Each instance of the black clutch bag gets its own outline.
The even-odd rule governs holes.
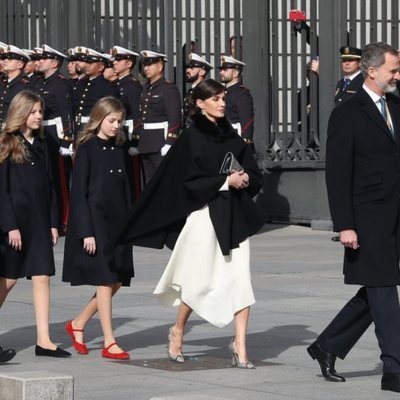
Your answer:
[[[220,174],[227,175],[229,175],[234,172],[239,172],[244,170],[240,163],[237,160],[231,152],[227,152],[225,156],[220,169]]]

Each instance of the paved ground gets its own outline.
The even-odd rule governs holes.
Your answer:
[[[34,356],[35,332],[30,281],[21,280],[10,295],[0,314],[0,343],[6,346],[14,346],[19,352],[13,361],[0,367],[0,372],[33,371],[50,371],[72,375],[75,380],[75,400],[100,400],[112,398],[116,400],[212,400],[231,399],[236,400],[329,399],[396,399],[399,395],[380,391],[380,363],[376,340],[371,327],[345,361],[338,361],[337,368],[347,379],[347,383],[329,383],[322,380],[317,365],[306,353],[306,348],[357,288],[343,285],[341,270],[342,249],[340,245],[331,241],[332,233],[317,231],[298,226],[267,225],[262,233],[252,238],[252,273],[257,302],[252,309],[249,330],[249,353],[257,368],[251,371],[232,369],[227,348],[233,329],[232,324],[223,329],[216,328],[193,315],[188,326],[184,350],[189,359],[182,367],[165,359],[166,334],[175,317],[175,309],[160,306],[152,291],[168,259],[169,252],[135,248],[136,277],[131,287],[121,291],[114,300],[114,325],[120,345],[131,353],[133,359],[129,362],[113,362],[102,359],[100,355],[102,340],[99,320],[94,318],[85,332],[90,351],[88,356],[73,355],[72,359],[60,360]],[[57,274],[52,280],[51,330],[53,338],[61,347],[71,349],[71,344],[64,330],[65,322],[76,314],[92,293],[91,287],[70,287],[60,282],[63,241],[56,248]]]

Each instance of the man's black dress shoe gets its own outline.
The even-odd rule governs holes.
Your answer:
[[[4,363],[11,360],[16,355],[16,351],[13,349],[3,349],[0,345],[0,363]]]
[[[43,348],[37,345],[36,344],[35,351],[35,355],[38,356],[46,356],[62,358],[70,357],[72,354],[58,347],[54,350],[48,349]]]
[[[345,378],[337,374],[335,370],[335,366],[336,356],[323,350],[316,340],[315,342],[308,347],[307,350],[312,359],[317,360],[320,366],[322,375],[326,378],[324,379],[334,382],[344,382]]]
[[[382,377],[381,384],[381,389],[383,390],[387,390],[396,392],[400,392],[400,373],[384,373]]]

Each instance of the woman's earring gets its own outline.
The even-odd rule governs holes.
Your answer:
[[[202,115],[205,115],[205,110],[203,107],[201,110]]]

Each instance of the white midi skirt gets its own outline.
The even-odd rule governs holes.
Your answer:
[[[163,305],[178,305],[182,301],[192,308],[199,316],[218,327],[223,327],[232,321],[235,313],[255,303],[250,274],[250,261],[249,238],[242,242],[239,248],[233,249],[228,256],[222,255],[209,214],[208,205],[190,214],[179,236],[168,264],[154,292]]]

